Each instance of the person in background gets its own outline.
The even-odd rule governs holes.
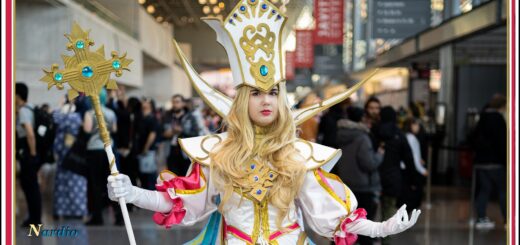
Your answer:
[[[157,135],[159,124],[155,116],[155,104],[153,100],[149,98],[142,98],[142,120],[137,130],[135,144],[138,151],[139,174],[139,178],[141,182],[141,186],[146,189],[152,190],[155,189],[155,182],[157,175],[157,167],[155,153],[157,146]]]
[[[141,102],[138,98],[134,97],[130,97],[128,100],[126,109],[129,116],[129,135],[128,137],[130,142],[129,147],[130,151],[126,157],[122,157],[123,161],[121,163],[121,171],[129,176],[133,184],[137,184],[139,170],[137,157],[140,153],[142,149],[138,149],[136,141],[137,129],[139,128],[142,121],[142,107]]]
[[[364,112],[362,108],[352,106],[347,109],[348,119],[342,119],[338,121],[338,131],[337,144],[343,153],[338,163],[333,170],[352,191],[356,197],[359,205],[364,207],[367,213],[367,218],[373,220],[377,212],[381,187],[378,169],[383,159],[384,151],[381,146],[376,152],[373,148],[369,135],[369,129],[361,122]],[[358,236],[358,242],[362,245],[373,244],[375,239],[365,236]]]
[[[481,229],[492,229],[496,224],[490,220],[486,214],[487,205],[492,192],[498,193],[499,203],[503,218],[504,223],[507,224],[506,193],[507,187],[506,187],[507,139],[507,129],[505,116],[507,100],[503,95],[497,94],[491,100],[488,104],[488,108],[483,110],[472,137],[473,148],[475,152],[475,157],[474,162],[477,169],[475,177],[478,185],[476,196],[476,201],[477,221],[474,228]]]
[[[379,130],[378,134],[385,150],[383,161],[378,170],[381,180],[382,190],[381,203],[383,220],[389,219],[397,209],[397,203],[402,192],[406,176],[412,176],[402,171],[414,171],[415,167],[413,161],[413,157],[405,136],[397,125],[397,115],[394,109],[390,106],[386,106],[381,109]],[[401,162],[403,162],[405,169],[401,170]],[[387,243],[387,239],[382,242]]]
[[[403,130],[404,130],[407,141],[412,153],[414,165],[414,171],[405,172],[412,174],[406,178],[407,182],[404,187],[403,194],[401,195],[402,199],[399,203],[406,203],[408,208],[412,209],[420,207],[424,193],[423,191],[426,180],[426,176],[428,175],[428,171],[425,167],[425,162],[421,156],[421,145],[417,137],[420,130],[420,125],[418,120],[414,118],[410,117],[404,121]]]
[[[23,82],[17,82],[15,86],[15,91],[16,95],[15,99],[16,111],[16,156],[20,165],[20,175],[19,173],[21,187],[25,195],[28,209],[28,218],[23,221],[21,225],[23,227],[29,227],[30,224],[41,224],[42,206],[42,202],[40,188],[38,181],[38,172],[41,166],[37,153],[35,132],[34,130],[35,122],[33,108],[28,102],[28,87]]]
[[[54,111],[52,115],[56,126],[56,136],[54,142],[54,153],[56,157],[57,165],[54,186],[54,209],[53,213],[61,220],[66,217],[69,218],[82,218],[88,216],[87,201],[87,179],[83,176],[63,168],[62,167],[64,159],[80,133],[83,124],[82,115],[87,109],[86,97],[77,97],[74,102],[68,101],[59,109]]]
[[[215,112],[211,109],[211,108],[207,107],[204,110],[204,117],[206,126],[210,132],[214,133],[218,133],[222,132],[222,118]]]
[[[200,98],[192,98],[187,100],[188,107],[187,107],[195,119],[197,123],[197,126],[199,130],[199,135],[206,135],[210,133],[209,129],[206,127],[202,111],[204,107],[204,104]]]
[[[318,133],[319,121],[318,116],[311,118],[304,122],[300,125],[301,131],[300,138],[301,138],[308,141],[315,142],[316,142]],[[320,98],[316,95],[316,93],[311,92],[305,97],[300,105],[300,108],[304,108],[320,102]]]
[[[90,165],[89,167],[88,186],[89,206],[91,209],[91,219],[87,223],[87,225],[103,225],[103,219],[102,212],[104,208],[108,203],[108,197],[106,188],[104,188],[104,180],[110,174],[108,158],[104,149],[104,145],[99,132],[99,127],[95,115],[94,110],[90,110],[85,114],[83,128],[86,133],[90,134],[90,138],[87,142],[87,161]],[[107,92],[104,88],[100,94],[101,107],[108,132],[112,135],[117,131],[117,121],[115,113],[110,109],[105,106],[107,99]]]
[[[364,107],[365,113],[363,118],[363,122],[370,130],[370,136],[374,147],[379,147],[381,143],[381,139],[380,141],[378,134],[379,134],[379,128],[378,130],[380,119],[381,103],[379,99],[376,97],[370,97],[366,102]]]
[[[165,138],[171,139],[170,153],[167,164],[169,170],[180,176],[185,176],[190,164],[190,160],[182,151],[181,147],[178,143],[178,138],[186,138],[198,136],[200,132],[196,118],[186,109],[186,102],[183,96],[179,94],[172,96],[172,108],[165,119],[165,130],[163,134]]]
[[[343,101],[333,106],[322,116],[319,124],[318,135],[318,142],[326,146],[337,148],[336,138],[337,136],[337,124],[338,120],[342,119],[347,118],[346,110],[351,104],[351,100],[352,99],[348,98]],[[347,90],[346,85],[334,85],[330,87],[325,89],[324,94],[324,98],[325,100],[343,92]]]
[[[130,149],[130,113],[128,109],[128,98],[127,100],[124,86],[119,86],[118,90],[114,90],[110,91],[110,97],[107,104],[107,108],[113,110],[116,115],[117,119],[117,131],[114,135],[115,146],[117,147],[118,167],[123,172],[123,168],[125,168],[125,161],[129,153]]]

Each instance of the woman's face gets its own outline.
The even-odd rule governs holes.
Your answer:
[[[278,96],[279,92],[278,87],[274,87],[274,88],[267,92],[263,92],[259,90],[254,88],[250,91],[249,100],[248,106],[249,116],[253,123],[257,126],[263,127],[268,126],[276,120],[278,116]]]

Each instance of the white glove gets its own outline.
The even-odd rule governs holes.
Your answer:
[[[119,174],[115,176],[110,175],[107,180],[108,180],[107,186],[109,198],[113,201],[117,201],[123,197],[127,203],[131,203],[139,207],[157,212],[166,213],[170,212],[173,206],[173,204],[169,198],[167,193],[160,192],[147,190],[133,186],[128,176],[123,174]]]
[[[406,210],[406,205],[403,205],[396,213],[395,215],[386,221],[382,222],[375,222],[365,219],[359,219],[353,222],[346,225],[346,232],[367,236],[369,236],[373,238],[378,237],[385,237],[389,235],[393,235],[404,231],[408,229],[414,225],[418,219],[418,218],[422,211],[414,209],[410,219],[408,218],[408,214]]]

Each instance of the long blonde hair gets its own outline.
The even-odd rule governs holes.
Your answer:
[[[278,104],[278,118],[266,129],[267,133],[259,143],[260,147],[254,152],[255,143],[255,129],[248,112],[248,105],[251,87],[243,86],[239,88],[229,114],[225,120],[227,128],[228,137],[215,148],[210,154],[212,164],[211,177],[216,187],[224,193],[219,209],[221,212],[225,212],[223,207],[233,193],[233,183],[240,179],[247,177],[246,166],[253,157],[254,153],[264,162],[269,162],[278,174],[269,192],[267,197],[271,204],[278,208],[279,212],[277,216],[276,223],[279,227],[287,214],[301,186],[306,170],[302,157],[293,145],[296,139],[296,128],[286,97],[285,83],[283,82],[279,85]]]

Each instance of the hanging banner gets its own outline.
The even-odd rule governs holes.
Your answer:
[[[286,58],[286,62],[285,66],[286,70],[286,75],[285,73],[286,80],[293,80],[295,76],[295,52],[291,52],[287,51],[285,56]]]
[[[344,0],[314,0],[314,12],[316,27],[314,35],[314,44],[343,44],[344,6]]]
[[[296,30],[296,39],[295,62],[295,68],[312,68],[314,61],[313,30]]]

